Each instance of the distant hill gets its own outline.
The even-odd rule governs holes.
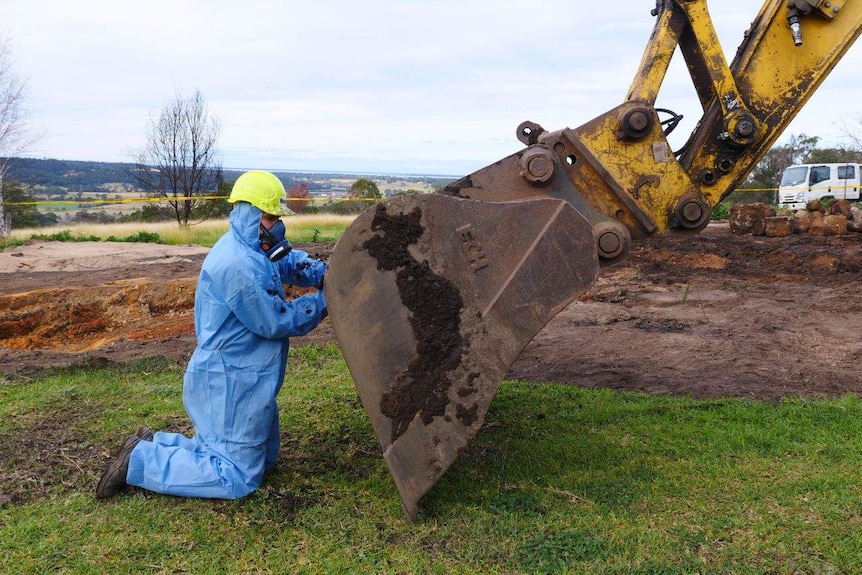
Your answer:
[[[20,184],[31,192],[50,195],[101,190],[110,191],[119,185],[133,191],[136,185],[129,172],[135,165],[130,163],[118,163],[75,161],[48,159],[14,158],[9,161],[9,167],[6,177]]]
[[[137,183],[131,174],[135,167],[134,163],[122,163],[26,158],[12,158],[6,177],[20,184],[31,194],[42,197],[61,197],[82,192],[133,192],[137,190]],[[347,189],[345,183],[364,177],[377,181],[382,191],[389,182],[400,182],[395,187],[400,189],[409,188],[411,183],[416,183],[418,188],[434,188],[447,184],[452,178],[429,176],[413,176],[378,174],[372,175],[360,174],[280,171],[273,171],[287,188],[305,182],[312,194],[330,193],[334,191]],[[243,171],[224,169],[224,176],[227,181],[234,181]]]

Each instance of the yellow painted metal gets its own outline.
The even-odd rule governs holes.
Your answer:
[[[833,19],[842,10],[846,0],[820,0],[817,4],[817,8],[826,18]]]
[[[624,222],[636,238],[666,231],[670,224],[669,215],[681,195],[698,191],[689,176],[674,156],[658,122],[654,120],[652,129],[648,136],[640,140],[621,143],[618,137],[619,117],[632,107],[629,102],[569,132],[584,162],[590,166],[590,171],[581,170],[582,181],[576,184],[591,204],[604,213]],[[633,222],[643,220],[644,216],[651,221],[654,227],[649,227]],[[634,217],[627,212],[642,211],[640,217]],[[627,208],[621,198],[628,198],[631,202]],[[599,193],[607,195],[604,201],[598,198]],[[596,179],[591,181],[590,174],[596,174]],[[614,153],[602,153],[613,148]]]
[[[658,15],[658,20],[643,55],[637,72],[626,99],[628,101],[642,101],[654,104],[679,41],[679,33],[683,24],[673,10],[666,10]]]
[[[635,236],[666,231],[679,225],[679,203],[682,198],[696,198],[706,206],[715,205],[746,177],[857,38],[862,27],[862,0],[845,1],[830,20],[815,12],[802,19],[803,45],[795,46],[788,26],[786,2],[768,0],[751,26],[730,65],[724,57],[707,10],[707,0],[676,0],[660,10],[654,31],[625,104],[602,115],[573,130],[566,130],[580,156],[598,177],[593,181],[582,171],[575,175],[589,182],[589,188],[576,184],[595,210],[625,223]],[[704,106],[704,114],[684,153],[678,159],[671,153],[653,106],[677,41],[688,65],[694,85]],[[653,127],[645,134],[626,138],[622,119],[629,107],[644,108],[653,118]],[[654,225],[648,227],[639,223],[650,219]]]
[[[716,101],[721,108],[725,117],[746,108],[746,104],[743,100],[736,85],[735,79],[725,58],[715,29],[709,14],[706,0],[701,0],[681,2],[677,6],[685,12],[692,32],[697,42],[697,53],[702,61],[698,63],[710,80],[713,95],[717,96]]]
[[[721,132],[714,119],[719,112],[714,105],[703,115],[710,130],[701,130],[689,151],[681,159],[691,174],[697,174],[704,170],[716,170],[717,164],[724,158],[734,161],[732,168],[724,172],[719,169],[720,179],[711,187],[705,187],[704,192],[714,204],[718,202],[745,178],[757,162],[770,148],[857,38],[862,28],[862,1],[847,2],[833,20],[827,20],[813,14],[802,20],[803,44],[795,47],[788,29],[783,2],[775,1],[768,4],[755,20],[730,67],[743,99],[763,127],[758,140],[734,154],[722,147]]]

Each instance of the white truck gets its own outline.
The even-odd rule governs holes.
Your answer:
[[[862,181],[860,175],[862,165],[854,163],[822,163],[818,164],[800,164],[787,167],[783,173],[778,192],[778,204],[796,210],[805,208],[808,201],[815,199],[831,198],[838,199],[859,200],[862,192]]]

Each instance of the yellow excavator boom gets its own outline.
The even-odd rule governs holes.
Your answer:
[[[442,193],[401,197],[373,206],[350,226],[332,252],[326,286],[332,324],[364,406],[370,417],[409,520],[415,520],[420,501],[476,434],[507,370],[534,335],[555,315],[594,284],[601,264],[627,256],[632,239],[660,233],[698,231],[709,223],[712,207],[744,180],[859,35],[862,24],[862,0],[766,0],[730,63],[722,51],[705,0],[659,0],[651,14],[657,21],[631,86],[622,104],[576,128],[547,131],[535,122],[522,122],[515,132],[525,148],[448,185]],[[681,149],[673,151],[666,139],[681,117],[656,107],[656,99],[673,55],[679,50],[685,61],[704,114]]]

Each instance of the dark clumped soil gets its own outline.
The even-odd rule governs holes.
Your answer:
[[[447,374],[459,366],[463,344],[460,332],[460,313],[463,307],[463,302],[456,286],[446,279],[434,273],[427,262],[419,262],[408,251],[409,246],[416,243],[424,231],[421,225],[421,212],[418,207],[408,214],[390,215],[380,204],[372,222],[372,230],[381,232],[365,242],[364,247],[372,258],[376,259],[378,269],[396,272],[396,282],[403,305],[411,312],[410,323],[416,342],[416,353],[404,372],[394,379],[389,389],[382,394],[380,405],[381,413],[393,420],[392,442],[402,435],[416,415],[420,413],[424,423],[429,424],[434,417],[443,415],[449,402],[448,391],[450,384]]]

